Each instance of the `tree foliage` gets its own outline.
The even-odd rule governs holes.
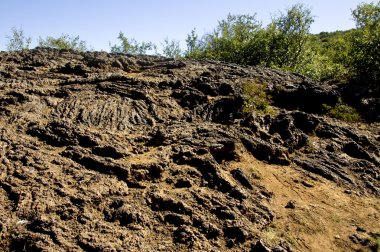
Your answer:
[[[323,81],[330,80],[347,80],[349,75],[349,68],[350,48],[349,41],[351,30],[348,31],[324,32],[314,35],[310,35],[306,44],[306,55],[307,59],[303,65],[299,65],[303,68],[294,70],[314,79]]]
[[[380,9],[380,1],[376,3],[363,3],[358,5],[356,9],[352,11],[352,14],[356,23],[356,30],[352,33],[351,40],[351,50],[350,52],[352,56],[351,61],[351,65],[356,74],[357,78],[367,84],[380,84]]]
[[[195,28],[190,32],[192,33],[188,34],[186,40],[187,50],[185,53],[186,56],[190,58],[199,58],[195,54],[200,51],[200,49],[198,43],[199,40]]]
[[[229,14],[226,19],[219,21],[217,26],[211,33],[207,33],[199,39],[194,30],[187,36],[187,49],[186,56],[192,58],[206,58],[248,65],[262,65],[292,71],[299,69],[301,65],[305,63],[306,57],[306,49],[310,26],[313,21],[310,10],[301,4],[296,4],[280,15],[272,20],[268,26],[263,28],[261,23],[256,19],[256,15],[233,15]]]
[[[352,15],[356,24],[357,28],[365,28],[365,27],[377,25],[380,19],[380,1],[375,4],[376,3],[373,2],[369,3],[362,3],[357,6],[352,12]]]
[[[73,37],[66,34],[62,34],[60,37],[56,38],[49,36],[45,38],[47,39],[42,39],[40,36],[38,44],[41,47],[53,48],[60,49],[70,49],[83,52],[88,50],[87,46],[85,41],[81,40],[79,36]]]
[[[296,4],[291,7],[284,13],[280,12],[278,17],[273,18],[272,23],[268,26],[267,30],[269,38],[269,53],[267,63],[268,66],[273,66],[282,69],[297,70],[301,65],[305,63],[306,47],[308,40],[308,36],[310,32],[310,27],[314,20],[311,14],[311,10],[303,5],[301,4]]]
[[[225,20],[219,21],[217,26],[213,32],[205,34],[200,40],[193,30],[188,36],[186,40],[188,49],[185,56],[192,58],[206,58],[231,62],[234,62],[242,64],[247,64],[247,57],[243,54],[246,54],[250,43],[256,32],[260,30],[261,24],[256,19],[255,15],[233,15],[229,14]]]
[[[351,12],[356,24],[356,28],[348,31],[325,32],[315,35],[310,34],[310,27],[314,20],[310,9],[302,4],[296,4],[272,18],[272,22],[264,28],[254,15],[228,15],[226,19],[220,21],[213,31],[202,36],[198,36],[193,29],[186,39],[187,46],[186,57],[198,59],[204,58],[248,65],[259,65],[302,74],[318,80],[349,80],[355,77],[364,83],[379,83],[380,77],[380,2],[359,4],[356,9]]]
[[[162,51],[164,56],[171,58],[177,58],[181,57],[182,53],[182,51],[180,47],[179,41],[174,39],[171,40],[170,41],[168,37],[166,38],[165,39],[163,44],[162,42]]]
[[[20,28],[12,27],[11,32],[12,33],[11,35],[6,37],[8,39],[8,43],[6,45],[7,50],[10,51],[19,51],[29,49],[30,43],[31,45],[32,38],[26,36],[24,31],[21,26]]]
[[[113,53],[125,53],[138,55],[147,54],[148,52],[153,50],[156,51],[156,45],[150,42],[137,42],[134,38],[130,39],[125,36],[123,32],[120,32],[118,38],[119,39],[121,44],[119,45],[112,45],[110,44],[112,54]]]
[[[274,16],[269,24],[265,26],[256,18],[256,14],[234,15],[230,14],[224,19],[220,20],[213,30],[201,36],[197,34],[195,28],[188,34],[186,40],[187,49],[182,52],[179,41],[167,38],[161,43],[162,55],[169,57],[176,58],[184,56],[188,58],[199,59],[209,59],[248,65],[259,65],[302,74],[317,80],[346,80],[350,81],[354,80],[365,85],[380,84],[380,0],[375,3],[361,3],[351,12],[357,28],[347,31],[325,32],[318,34],[310,34],[310,27],[314,20],[310,9],[302,4],[296,4]],[[147,54],[158,54],[156,45],[151,42],[139,42],[132,38],[127,37],[121,31],[118,36],[119,44],[109,45],[112,53]],[[86,42],[77,37],[62,34],[59,38],[54,38],[49,36],[45,39],[39,39],[38,46],[81,51],[88,50]],[[28,49],[31,43],[31,38],[26,36],[22,29],[13,27],[11,36],[7,36],[7,49],[11,51]]]

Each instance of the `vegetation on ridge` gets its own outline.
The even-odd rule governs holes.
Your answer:
[[[186,40],[187,50],[182,50],[178,40],[166,38],[160,48],[161,54],[153,42],[139,42],[132,38],[128,38],[121,30],[118,36],[119,44],[110,44],[111,53],[148,54],[162,55],[173,58],[208,59],[254,66],[263,66],[304,75],[318,81],[332,81],[342,83],[350,82],[366,88],[374,88],[376,93],[380,92],[380,1],[369,3],[360,3],[352,12],[352,16],[356,24],[356,28],[347,31],[325,32],[318,34],[310,34],[310,27],[314,20],[311,9],[302,4],[296,4],[274,16],[269,24],[265,26],[256,18],[256,14],[235,15],[229,14],[226,19],[220,20],[214,30],[201,36],[193,29],[187,36]],[[88,50],[87,44],[77,36],[72,37],[63,33],[60,37],[54,38],[49,36],[45,39],[39,38],[38,46],[44,47],[82,51]],[[29,49],[32,40],[31,37],[26,36],[22,28],[12,28],[12,34],[8,38],[7,50],[12,51]]]
[[[71,49],[77,51],[86,51],[89,49],[88,48],[85,41],[81,40],[79,36],[73,37],[70,36],[66,34],[62,34],[60,37],[56,38],[49,36],[45,39],[39,38],[38,46],[43,47],[53,48],[60,49]]]
[[[380,47],[380,0],[376,3],[361,3],[352,12],[352,16],[356,24],[356,28],[348,31],[339,31],[330,33],[324,32],[314,35],[310,33],[310,27],[314,20],[311,9],[302,4],[296,4],[284,11],[273,17],[270,23],[264,27],[255,14],[235,15],[229,14],[226,19],[220,20],[214,30],[201,36],[196,33],[195,29],[190,32],[186,39],[187,50],[181,50],[179,40],[166,38],[160,47],[162,55],[175,58],[183,57],[195,59],[210,59],[247,65],[259,65],[302,74],[317,80],[340,80],[355,79],[367,83],[379,84],[380,56],[378,52]],[[116,53],[145,54],[149,53],[159,55],[158,46],[151,42],[139,42],[132,38],[129,38],[121,31],[118,36],[119,44],[110,44],[110,51]],[[45,39],[39,38],[38,46],[81,51],[89,50],[86,43],[77,36],[73,37],[63,33],[60,37],[54,38],[49,36]],[[7,49],[11,51],[28,49],[32,41],[32,37],[27,37],[22,29],[13,27],[8,38]]]
[[[31,45],[32,38],[26,36],[24,30],[23,31],[22,27],[18,28],[16,27],[12,27],[11,32],[12,34],[9,36],[7,36],[8,42],[6,46],[6,47],[8,51],[19,51],[29,49],[30,43]]]

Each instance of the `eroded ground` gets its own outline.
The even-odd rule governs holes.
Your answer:
[[[378,124],[347,124],[321,116],[319,112],[325,103],[332,105],[338,101],[339,91],[333,86],[314,82],[303,77],[262,68],[250,68],[214,62],[183,61],[145,56],[131,56],[92,52],[79,54],[68,51],[40,49],[26,52],[0,54],[0,213],[1,249],[13,251],[225,251],[377,251],[380,245],[380,167],[380,129]],[[244,112],[246,97],[241,86],[248,82],[264,86],[273,98],[273,113]]]

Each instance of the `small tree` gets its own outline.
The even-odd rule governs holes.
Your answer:
[[[138,42],[134,39],[129,39],[123,34],[125,33],[120,32],[118,37],[119,41],[120,39],[121,45],[112,45],[110,44],[112,54],[113,53],[126,53],[140,55],[147,54],[149,51],[156,50],[157,46],[150,42]]]
[[[302,66],[307,58],[306,50],[310,27],[313,21],[311,14],[311,10],[300,4],[296,4],[277,17],[263,30],[261,23],[256,20],[256,15],[233,15],[229,14],[226,19],[219,21],[217,27],[210,33],[205,34],[200,40],[193,30],[188,36],[186,41],[188,48],[186,56],[192,58],[206,58],[248,65],[262,65],[300,72],[300,66]]]
[[[217,26],[212,33],[206,34],[199,43],[205,52],[205,57],[208,58],[243,64],[250,64],[246,59],[250,56],[246,54],[247,50],[247,46],[250,46],[250,42],[261,28],[261,24],[256,19],[256,15],[233,15],[229,14],[226,19],[219,21]]]
[[[358,78],[367,84],[372,83],[380,83],[380,10],[380,1],[376,3],[363,3],[358,5],[356,9],[352,11],[352,14],[356,23],[356,30],[352,33],[351,40],[351,45],[352,67]]]
[[[73,37],[70,36],[66,34],[62,34],[60,37],[56,38],[50,36],[46,37],[46,39],[39,38],[39,46],[42,47],[52,48],[61,49],[70,49],[83,52],[88,50],[87,45],[86,47],[86,42],[82,40],[80,40],[79,36]]]
[[[8,39],[8,43],[6,44],[7,50],[12,51],[19,51],[29,49],[32,39],[31,37],[26,37],[26,36],[22,27],[18,28],[14,27],[13,26],[11,30],[12,34],[13,35],[5,37]]]
[[[199,49],[198,42],[198,36],[195,31],[195,27],[191,32],[191,33],[187,35],[186,41],[187,49],[185,53],[186,57],[193,58],[197,58],[195,57],[196,51],[200,50]]]
[[[169,38],[165,38],[164,43],[162,43],[163,49],[162,48],[163,54],[167,57],[174,58],[178,58],[181,56],[182,52],[180,45],[178,40],[174,40],[174,39],[169,41]]]
[[[267,29],[270,37],[269,52],[267,66],[275,66],[284,69],[294,70],[301,64],[304,59],[304,55],[310,30],[310,27],[314,20],[311,14],[311,10],[302,4],[295,4],[277,17],[273,18],[272,22]]]
[[[377,25],[380,19],[380,1],[376,4],[373,2],[366,4],[368,3],[362,3],[357,6],[357,8],[352,11],[352,15],[356,24],[357,28],[364,28],[370,26],[372,26]]]

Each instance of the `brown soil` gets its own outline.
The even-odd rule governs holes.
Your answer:
[[[261,234],[262,239],[268,244],[276,244],[282,239],[288,241],[296,251],[372,251],[369,249],[365,249],[360,245],[353,243],[349,237],[358,232],[358,228],[379,232],[380,206],[380,198],[369,195],[358,195],[338,186],[330,181],[311,174],[307,174],[290,166],[280,166],[264,164],[249,156],[245,156],[242,161],[231,164],[232,167],[244,167],[246,171],[256,174],[258,180],[273,194],[266,204],[275,214],[274,220]],[[294,209],[284,207],[291,201],[294,202]],[[363,237],[372,240],[365,232],[358,233]],[[380,242],[373,239],[373,243]]]

